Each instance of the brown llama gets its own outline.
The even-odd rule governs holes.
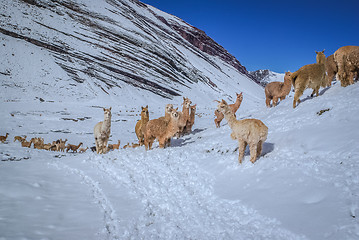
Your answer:
[[[108,147],[110,150],[119,149],[120,144],[120,140],[119,139],[117,144],[109,144]]]
[[[293,103],[293,108],[295,108],[300,101],[300,97],[301,97],[305,89],[310,88],[314,89],[311,96],[314,96],[314,94],[319,95],[319,91],[320,87],[324,85],[326,72],[325,61],[326,63],[326,58],[324,54],[324,50],[321,52],[316,52],[317,56],[316,55],[317,63],[313,64],[306,65],[302,67],[291,75],[292,82],[295,92]]]
[[[24,139],[21,139],[20,143],[21,141],[21,145],[22,147],[26,147],[30,148],[33,142],[31,141],[29,141],[29,142]]]
[[[236,93],[236,99],[235,103],[229,105],[230,108],[234,114],[235,118],[236,117],[236,113],[240,106],[243,99],[243,93],[241,92],[240,94]],[[213,121],[215,122],[217,128],[221,127],[220,126],[220,124],[224,117],[223,113],[217,110],[216,109],[214,113],[216,117],[217,118]],[[219,101],[215,100],[215,101],[219,103]]]
[[[359,46],[346,46],[339,48],[334,54],[334,59],[337,64],[338,70],[337,75],[337,79],[341,81],[341,86],[345,87],[354,83],[354,77],[358,77],[359,69]]]
[[[188,121],[185,129],[187,134],[192,132],[192,128],[195,122],[195,118],[196,108],[197,105],[196,104],[192,106],[190,106],[190,111],[191,109],[190,114],[189,121]]]
[[[141,119],[137,122],[135,128],[135,132],[141,146],[144,144],[144,133],[147,122],[148,124],[149,119],[148,104],[146,107],[142,107],[141,115]]]
[[[98,154],[102,154],[107,153],[107,144],[110,136],[111,128],[111,115],[112,117],[111,111],[111,107],[108,109],[103,108],[104,114],[104,121],[102,122],[97,123],[94,128],[94,134],[96,146],[96,151]]]
[[[162,119],[154,119],[149,121],[146,128],[145,137],[145,146],[146,150],[150,150],[155,139],[159,140],[159,144],[160,148],[165,148],[167,144],[169,139],[171,138],[179,131],[179,127],[178,123],[179,119],[179,114],[176,109],[173,109],[171,113],[171,117],[169,121],[168,122]]]
[[[4,143],[9,135],[9,133],[5,133],[7,134],[4,136],[0,136],[0,140],[3,144]]]
[[[57,147],[57,151],[59,151],[64,152],[66,147],[66,142],[69,140],[65,139],[65,140],[60,139],[59,141],[58,139]]]
[[[79,150],[79,153],[85,153],[88,149],[88,147],[84,148],[80,148]]]
[[[15,136],[14,138],[14,142],[17,141],[21,142],[22,140],[26,140],[27,136],[26,135],[23,137],[19,136]]]
[[[290,75],[291,77],[291,72],[286,72],[284,78],[284,82],[271,82],[267,84],[265,88],[266,104],[267,107],[271,107],[271,101],[273,101],[272,106],[274,107],[277,105],[278,99],[283,100],[284,100],[289,93],[291,89],[291,80]]]
[[[79,145],[68,144],[66,147],[67,148],[66,152],[69,152],[71,150],[73,152],[77,152],[78,148],[82,145],[84,144],[81,142],[80,141]]]
[[[186,131],[186,126],[189,120],[190,114],[190,110],[189,112],[191,102],[189,98],[187,98],[183,97],[183,101],[184,100],[182,104],[183,105],[182,112],[179,112],[179,120],[178,122],[179,126],[179,130],[177,134],[175,135],[178,137],[182,136],[187,130]]]
[[[335,76],[338,71],[338,68],[336,63],[334,59],[334,54],[329,56],[328,55],[327,60],[325,65],[326,67],[326,73],[327,71],[326,79],[325,83],[323,87],[330,87],[333,80]]]
[[[253,164],[259,156],[260,157],[262,150],[262,146],[267,137],[268,133],[268,129],[266,125],[261,121],[257,119],[251,119],[237,120],[230,108],[228,104],[223,100],[218,105],[218,110],[222,112],[229,125],[232,130],[231,137],[234,140],[238,140],[239,144],[239,163],[242,163],[242,159],[243,159],[246,146],[249,145],[251,158],[250,160]]]
[[[219,128],[220,126],[220,124],[224,117],[224,115],[225,114],[221,113],[217,108],[214,113],[216,117],[214,120],[216,127]]]

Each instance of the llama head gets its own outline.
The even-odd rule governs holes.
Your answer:
[[[176,109],[172,109],[171,114],[171,116],[172,120],[177,121],[178,121],[179,117],[179,114],[177,110],[178,110],[178,108]]]
[[[148,119],[149,118],[148,105],[146,107],[142,107],[141,116],[141,118],[147,118]]]
[[[317,63],[322,64],[324,64],[326,61],[326,57],[324,53],[325,50],[324,50],[320,52],[315,51],[317,55],[316,58]]]
[[[195,112],[196,110],[196,106],[198,104],[196,104],[192,106],[190,106],[191,112]]]
[[[286,72],[284,77],[284,81],[288,81],[291,82],[291,77],[292,73],[289,71],[287,72]]]
[[[243,98],[243,93],[241,92],[240,94],[236,93],[237,99],[238,100],[242,100]]]
[[[230,112],[230,110],[228,104],[225,100],[222,99],[221,103],[220,101],[217,107],[217,110],[223,113]]]
[[[108,108],[110,109],[103,108],[104,112],[104,119],[110,119],[112,115],[111,112],[112,107]]]
[[[189,108],[191,103],[192,103],[189,98],[187,98],[183,97],[183,101],[184,100],[182,105],[186,108]]]
[[[171,114],[169,113],[171,113],[173,109],[173,105],[171,104],[167,104],[165,108],[165,113]]]

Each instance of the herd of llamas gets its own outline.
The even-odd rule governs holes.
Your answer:
[[[332,55],[326,58],[324,51],[316,52],[316,63],[305,65],[295,72],[286,72],[284,78],[284,82],[272,82],[266,85],[265,90],[265,103],[267,107],[274,107],[278,104],[278,100],[284,100],[291,90],[292,85],[294,89],[293,109],[300,103],[300,98],[305,90],[309,88],[313,89],[311,96],[318,96],[320,87],[330,87],[334,77],[341,82],[341,86],[345,87],[354,83],[354,79],[359,77],[359,46],[345,46],[340,48]],[[141,119],[135,124],[135,132],[138,139],[138,143],[128,144],[122,148],[144,146],[146,150],[150,150],[155,140],[158,140],[160,149],[170,146],[172,137],[180,137],[191,132],[195,121],[196,105],[192,105],[191,99],[183,97],[182,111],[178,111],[178,108],[174,108],[172,104],[167,104],[165,108],[165,115],[159,118],[150,120],[149,115],[148,106],[141,108]],[[242,103],[243,97],[243,93],[237,94],[234,104],[228,104],[225,100],[217,101],[218,105],[214,113],[216,117],[214,120],[217,129],[224,117],[232,131],[230,136],[233,140],[237,140],[239,145],[239,164],[243,160],[245,149],[248,144],[250,152],[250,160],[253,164],[261,154],[263,144],[268,136],[268,127],[261,121],[257,119],[250,119],[236,120],[236,113]],[[119,149],[120,139],[117,144],[108,144],[111,131],[111,107],[107,109],[103,107],[104,115],[104,120],[96,124],[94,128],[95,147],[90,149],[99,154],[104,154],[111,150]],[[15,136],[13,140],[21,142],[22,147],[26,147],[30,148],[32,144],[37,149],[42,149],[55,151],[78,152],[84,152],[89,148],[80,148],[82,142],[77,145],[69,144],[66,145],[67,140],[60,139],[47,144],[45,144],[43,138],[33,138],[29,141],[26,141],[26,137]],[[4,136],[0,136],[0,141],[4,143],[9,135],[8,133]]]

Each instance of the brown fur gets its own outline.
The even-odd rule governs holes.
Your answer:
[[[224,115],[225,114],[221,113],[217,108],[214,113],[216,117],[214,120],[216,127],[219,128],[220,126],[220,124],[224,117]]]
[[[34,142],[30,141],[28,142],[24,139],[23,139],[19,142],[21,142],[21,146],[23,147],[27,147],[30,148],[32,143]]]
[[[120,144],[120,140],[119,139],[117,144],[109,144],[108,147],[110,150],[119,149]]]
[[[341,86],[345,87],[354,83],[354,80],[355,76],[358,76],[359,68],[359,46],[346,46],[339,48],[334,54],[334,59],[337,64],[338,67],[337,78],[341,82]]]
[[[295,93],[293,103],[293,108],[297,107],[297,103],[300,103],[300,98],[306,88],[313,88],[312,96],[316,95],[317,97],[319,94],[319,88],[324,85],[325,79],[325,66],[326,58],[324,54],[324,50],[321,52],[317,52],[317,63],[313,64],[306,65],[302,67],[291,75],[292,83],[295,89]]]
[[[179,137],[185,134],[187,131],[186,127],[190,117],[190,110],[189,112],[191,102],[189,98],[187,98],[183,97],[183,101],[184,100],[182,104],[183,105],[182,112],[179,113],[179,120],[178,122],[179,126],[179,130],[177,136],[178,137]]]
[[[59,151],[64,152],[66,147],[66,142],[69,140],[65,139],[64,141],[61,139],[57,141],[59,141],[57,144],[57,151]]]
[[[87,151],[88,147],[84,148],[80,148],[79,150],[79,153],[83,153]]]
[[[141,118],[136,124],[135,128],[135,132],[141,146],[144,144],[144,134],[146,126],[149,120],[149,117],[148,106],[144,107],[142,107],[141,114]]]
[[[260,155],[262,151],[262,146],[267,137],[268,133],[268,129],[266,125],[261,121],[257,119],[251,119],[237,120],[226,102],[223,99],[218,105],[218,110],[223,113],[228,123],[232,130],[231,137],[234,140],[238,140],[239,144],[239,163],[242,163],[242,159],[243,159],[246,146],[249,145],[250,149],[251,161],[253,164]]]
[[[3,144],[4,143],[9,135],[9,133],[5,133],[7,134],[4,136],[0,136],[0,140]]]
[[[330,87],[333,80],[333,79],[338,71],[337,65],[335,61],[334,60],[334,54],[329,56],[328,55],[327,60],[325,65],[326,67],[326,73],[327,71],[326,79],[325,83],[323,87]]]
[[[291,72],[286,72],[284,78],[284,82],[272,82],[267,84],[265,88],[266,104],[267,107],[271,107],[271,101],[273,101],[272,107],[273,105],[273,107],[277,105],[278,99],[283,100],[284,100],[289,93],[291,89],[291,80],[290,75],[291,77]]]
[[[188,121],[185,130],[186,128],[186,133],[191,133],[192,131],[192,126],[193,126],[195,122],[195,118],[196,108],[197,105],[196,104],[192,106],[190,106],[190,111],[191,109],[189,119]]]
[[[27,136],[26,135],[23,137],[19,136],[15,136],[14,138],[14,142],[17,141],[21,142],[22,140],[26,140]]]
[[[65,147],[67,148],[66,152],[69,152],[71,150],[73,152],[77,152],[78,148],[82,145],[84,144],[81,142],[80,141],[79,145],[76,145],[78,146],[71,144],[69,144]]]
[[[110,136],[111,128],[111,115],[112,117],[111,111],[111,107],[108,109],[103,108],[104,114],[104,121],[102,122],[97,123],[94,128],[94,134],[96,146],[96,152],[99,154],[103,154],[108,152],[107,147],[108,141]]]
[[[41,138],[35,137],[37,138],[33,138],[30,140],[33,144],[35,149],[43,149],[44,141],[44,140],[45,139]]]
[[[171,113],[171,117],[169,121],[168,122],[162,119],[154,119],[149,121],[146,128],[145,137],[145,144],[146,150],[151,149],[154,141],[156,138],[159,142],[160,149],[166,147],[166,144],[170,138],[179,131],[178,120],[179,122],[179,115],[178,113],[174,108]]]

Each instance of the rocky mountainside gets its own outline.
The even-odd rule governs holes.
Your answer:
[[[280,73],[276,73],[271,71],[272,70],[264,69],[266,70],[262,70],[250,71],[249,73],[253,78],[263,86],[266,86],[269,82],[278,81],[284,81],[284,74]]]
[[[3,41],[0,52],[6,59],[6,63],[0,66],[0,80],[13,96],[27,91],[30,86],[37,91],[52,96],[59,94],[59,88],[64,96],[77,95],[76,89],[83,89],[81,98],[91,98],[103,94],[111,96],[133,96],[133,91],[128,89],[137,89],[139,95],[143,95],[143,91],[161,98],[170,98],[183,95],[195,87],[203,88],[203,92],[224,95],[227,88],[233,90],[232,84],[243,89],[250,81],[255,82],[255,78],[241,65],[239,61],[203,32],[180,19],[136,0],[104,0],[96,1],[74,0],[16,0],[12,1],[0,0],[0,37]]]

